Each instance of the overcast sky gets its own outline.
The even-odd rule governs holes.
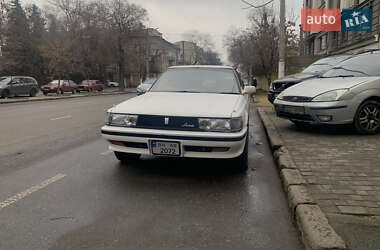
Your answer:
[[[182,40],[182,34],[189,31],[196,30],[202,33],[207,33],[212,36],[217,50],[221,54],[224,61],[226,60],[226,52],[223,46],[223,38],[231,28],[246,28],[248,23],[247,16],[250,11],[242,9],[246,6],[241,0],[128,0],[147,9],[149,17],[149,26],[153,28],[158,28],[163,34],[164,38],[171,42]],[[293,11],[299,16],[301,12],[302,0],[292,0],[287,2],[287,12]],[[47,3],[47,0],[20,0],[24,3],[36,3],[41,7]],[[262,4],[269,0],[247,0],[255,4]],[[279,0],[275,0],[274,8],[278,11],[278,4]]]

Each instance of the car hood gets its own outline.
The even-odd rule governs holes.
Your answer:
[[[313,97],[326,92],[339,89],[345,89],[352,88],[360,84],[361,84],[378,79],[380,79],[380,77],[340,77],[338,78],[320,78],[308,80],[301,83],[293,86],[285,90],[283,93],[284,96],[294,96]]]
[[[211,117],[226,118],[231,117],[240,99],[245,97],[241,95],[225,94],[190,93],[180,93],[158,92],[147,92],[146,94],[130,99],[116,106],[109,110],[110,112],[117,113],[135,114],[156,115],[176,116],[195,117]]]
[[[298,74],[289,75],[282,78],[274,81],[274,83],[281,82],[281,83],[288,82],[300,82],[308,79],[317,77],[320,74],[302,73],[296,73]]]

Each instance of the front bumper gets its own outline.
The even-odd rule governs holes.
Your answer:
[[[356,106],[351,104],[351,102],[346,100],[331,102],[310,102],[304,103],[290,102],[276,99],[274,103],[277,116],[286,119],[305,122],[313,124],[348,124],[353,122],[354,117],[356,110]],[[297,112],[288,112],[289,108],[285,108],[284,106],[301,107]],[[332,120],[323,120],[330,117]],[[301,113],[300,110],[304,110]]]
[[[109,149],[113,151],[148,155],[152,155],[151,142],[153,140],[176,142],[180,142],[181,152],[180,157],[199,158],[205,158],[226,159],[235,158],[243,153],[246,140],[247,128],[245,128],[241,131],[236,133],[195,132],[191,131],[156,130],[152,129],[126,128],[120,127],[104,126],[101,130],[103,138],[109,141],[125,142],[123,146],[110,144]],[[228,148],[228,150],[224,152],[216,152],[208,150],[214,148]]]
[[[55,93],[59,90],[56,88],[41,88],[41,91],[44,93]]]

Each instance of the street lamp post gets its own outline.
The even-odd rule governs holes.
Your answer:
[[[279,63],[278,74],[278,78],[281,78],[285,76],[285,61],[286,39],[285,34],[286,30],[285,23],[285,0],[280,0],[280,35],[279,54]]]

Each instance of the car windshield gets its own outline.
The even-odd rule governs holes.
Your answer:
[[[380,69],[378,64],[380,57],[380,53],[371,53],[367,54],[363,54],[356,56],[341,63],[337,65],[323,75],[323,77],[353,77],[376,76],[380,76]]]
[[[240,94],[240,89],[232,69],[192,68],[174,68],[170,69],[160,77],[152,87],[150,91],[155,92],[184,92],[207,93]]]
[[[89,80],[84,80],[80,83],[83,84],[92,84],[93,81]]]
[[[152,79],[148,79],[143,82],[143,84],[153,85],[152,84],[157,80],[154,78],[150,78]]]
[[[9,83],[11,79],[10,77],[0,77],[0,85],[5,85]]]
[[[349,58],[349,56],[337,56],[335,57],[330,57],[321,59],[315,62],[302,71],[304,72],[302,73],[314,73],[312,74],[319,73],[324,73],[329,70],[336,65],[341,62]]]

